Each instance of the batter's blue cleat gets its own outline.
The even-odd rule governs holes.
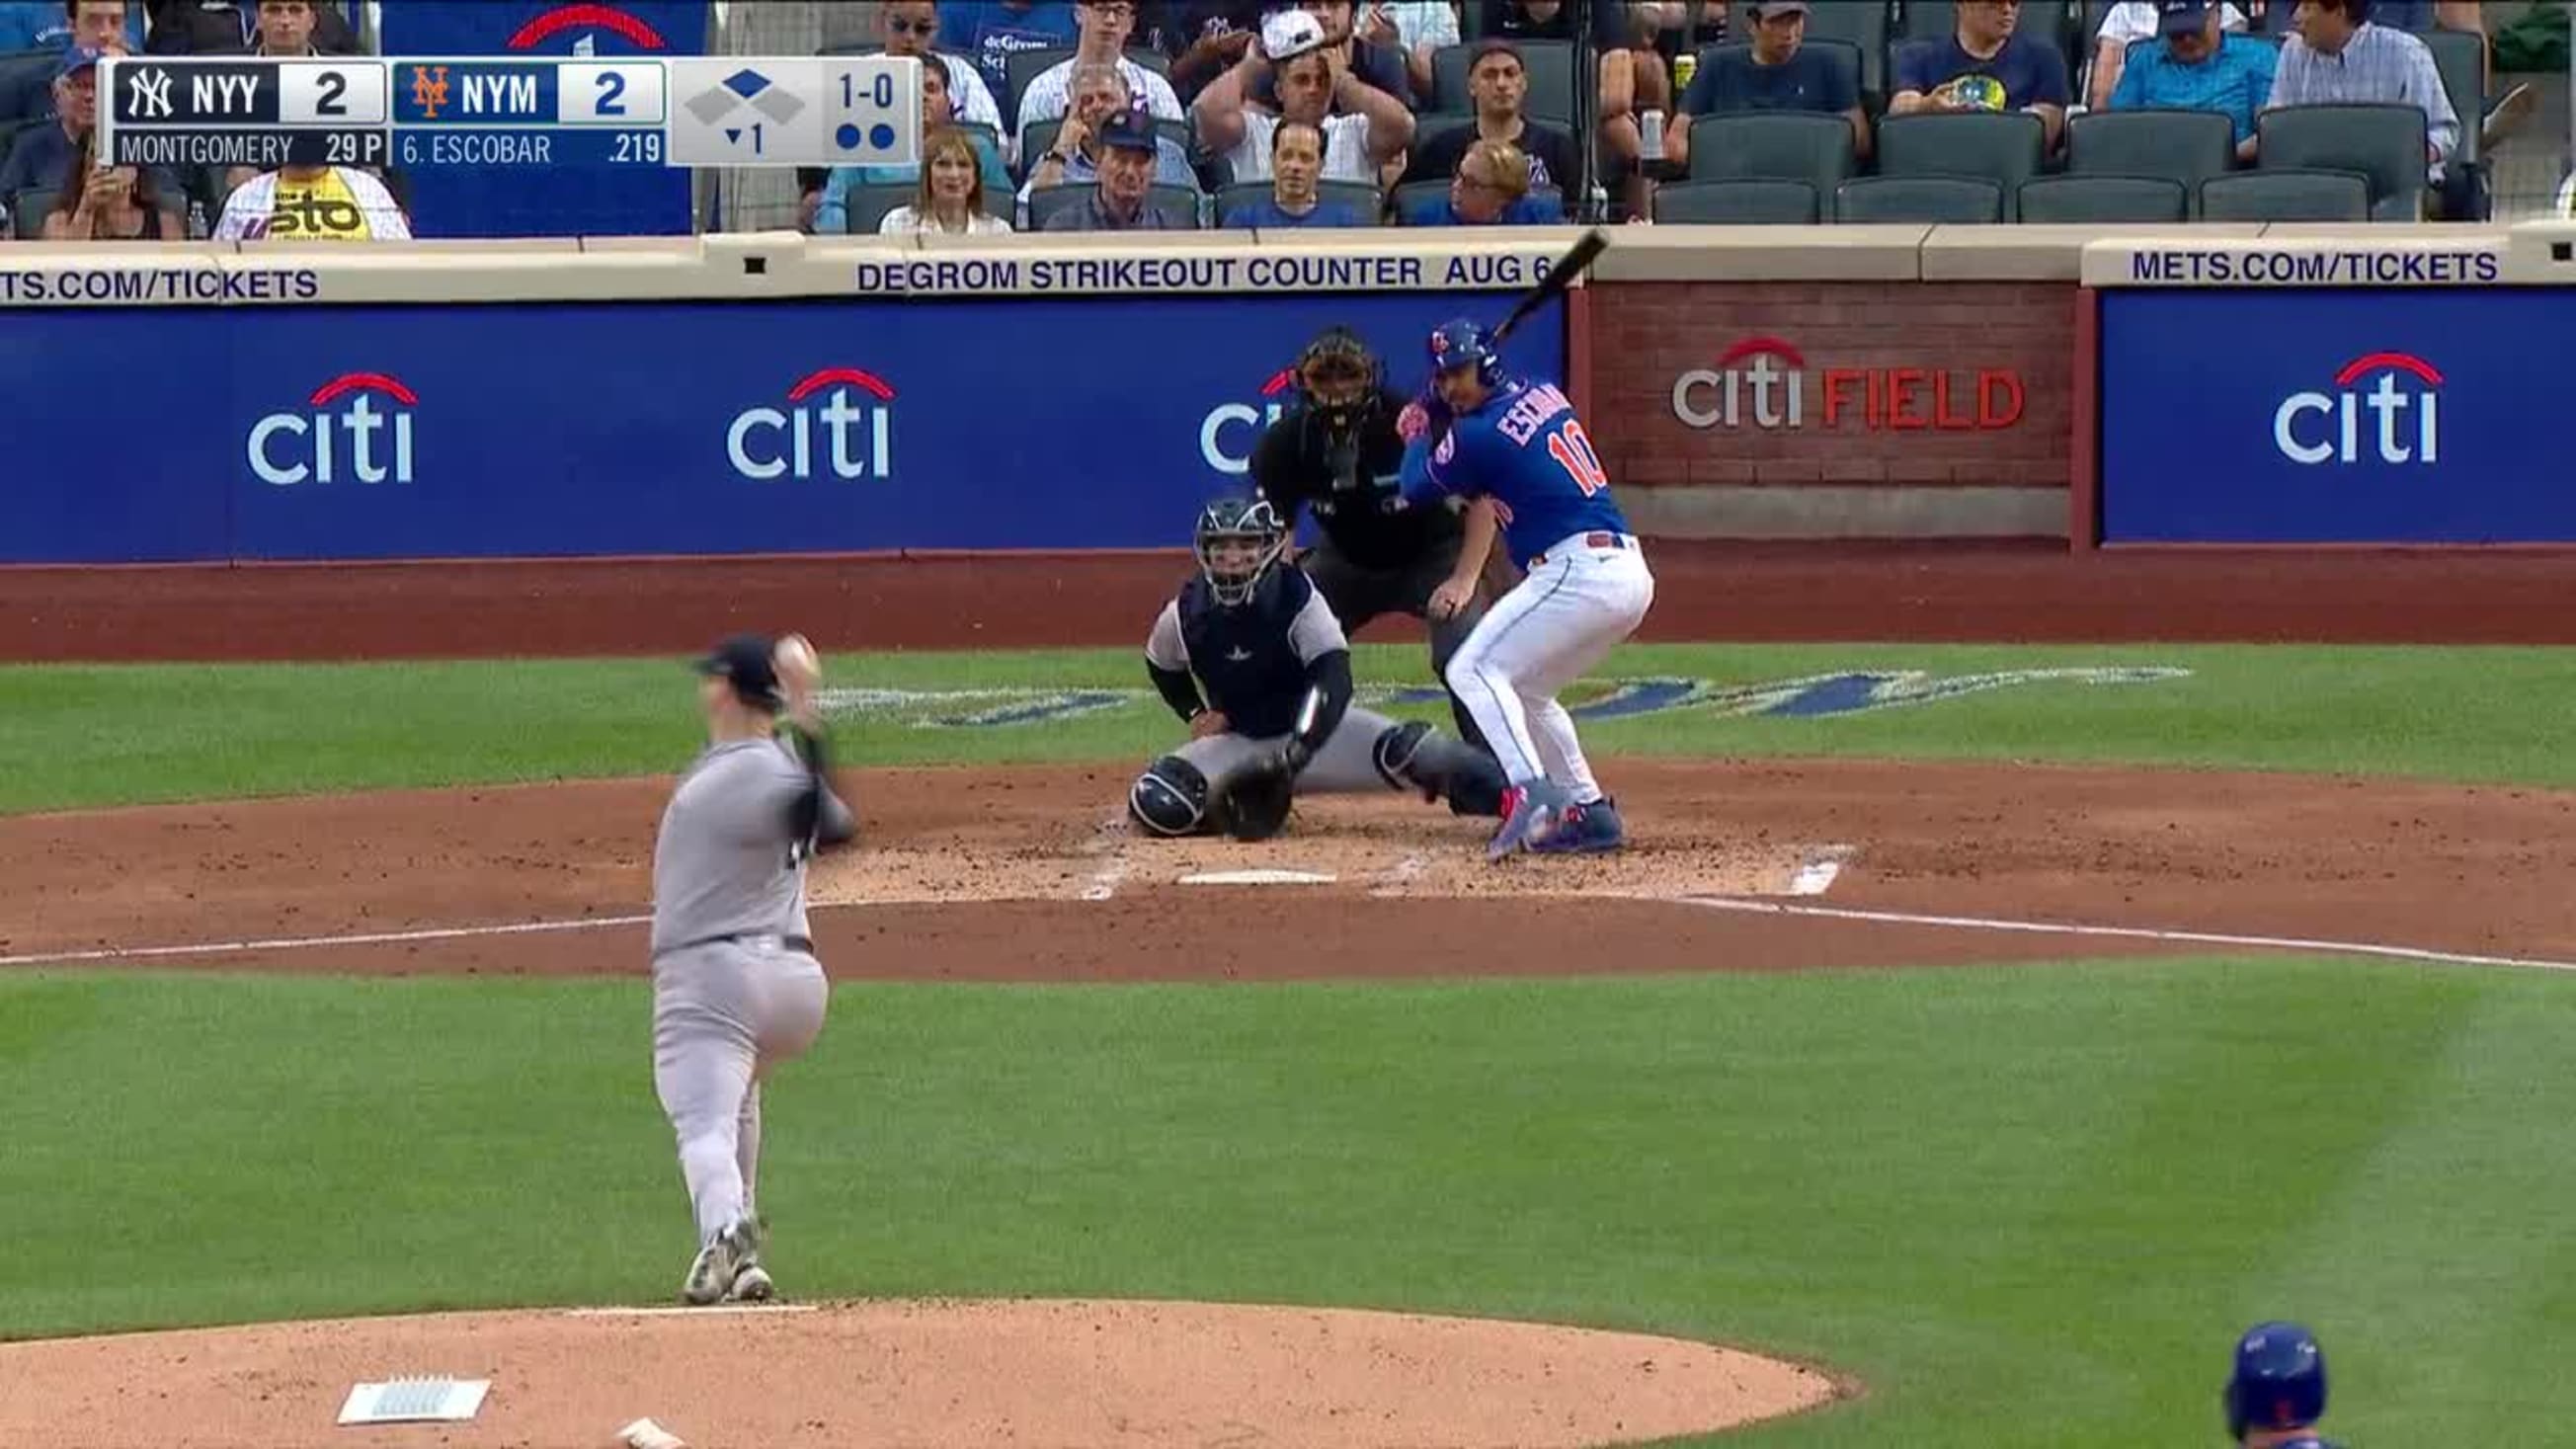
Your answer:
[[[1487,846],[1488,860],[1496,861],[1527,847],[1553,829],[1562,812],[1572,804],[1568,791],[1542,778],[1524,786],[1513,786],[1504,793],[1502,824]]]
[[[1567,805],[1553,829],[1525,846],[1531,853],[1604,853],[1619,850],[1625,842],[1623,824],[1611,800],[1605,797],[1587,804]]]

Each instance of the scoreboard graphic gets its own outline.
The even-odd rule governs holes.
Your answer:
[[[102,62],[101,149],[117,165],[275,169],[283,167],[819,167],[919,163],[921,63],[917,58],[848,55],[812,57],[449,58],[108,56]]]

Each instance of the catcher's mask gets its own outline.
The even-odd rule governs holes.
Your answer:
[[[1299,356],[1296,366],[1299,387],[1309,409],[1335,443],[1354,439],[1361,425],[1381,403],[1381,369],[1377,359],[1357,333],[1336,326],[1317,335]]]
[[[1271,504],[1263,499],[1224,498],[1208,504],[1200,514],[1195,535],[1195,553],[1216,600],[1223,605],[1240,605],[1250,598],[1266,572],[1282,556],[1288,541],[1287,530]]]

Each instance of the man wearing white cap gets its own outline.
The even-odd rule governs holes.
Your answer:
[[[1228,157],[1236,182],[1269,180],[1272,131],[1283,117],[1317,125],[1325,137],[1322,178],[1378,184],[1381,170],[1410,145],[1415,127],[1413,115],[1400,99],[1364,81],[1330,45],[1318,18],[1301,10],[1272,14],[1244,58],[1207,86],[1191,109],[1204,150]],[[1247,95],[1263,73],[1273,73],[1280,107],[1276,113],[1246,104]]]

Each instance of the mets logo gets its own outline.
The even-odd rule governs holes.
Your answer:
[[[610,5],[595,3],[576,3],[553,7],[530,20],[511,36],[506,47],[513,51],[529,51],[566,32],[582,32],[571,49],[577,56],[594,54],[597,33],[604,32],[618,36],[639,50],[668,50],[669,44],[653,26],[634,15]]]
[[[436,119],[450,98],[449,66],[419,66],[414,69],[411,89],[413,102],[419,108],[421,119]]]

